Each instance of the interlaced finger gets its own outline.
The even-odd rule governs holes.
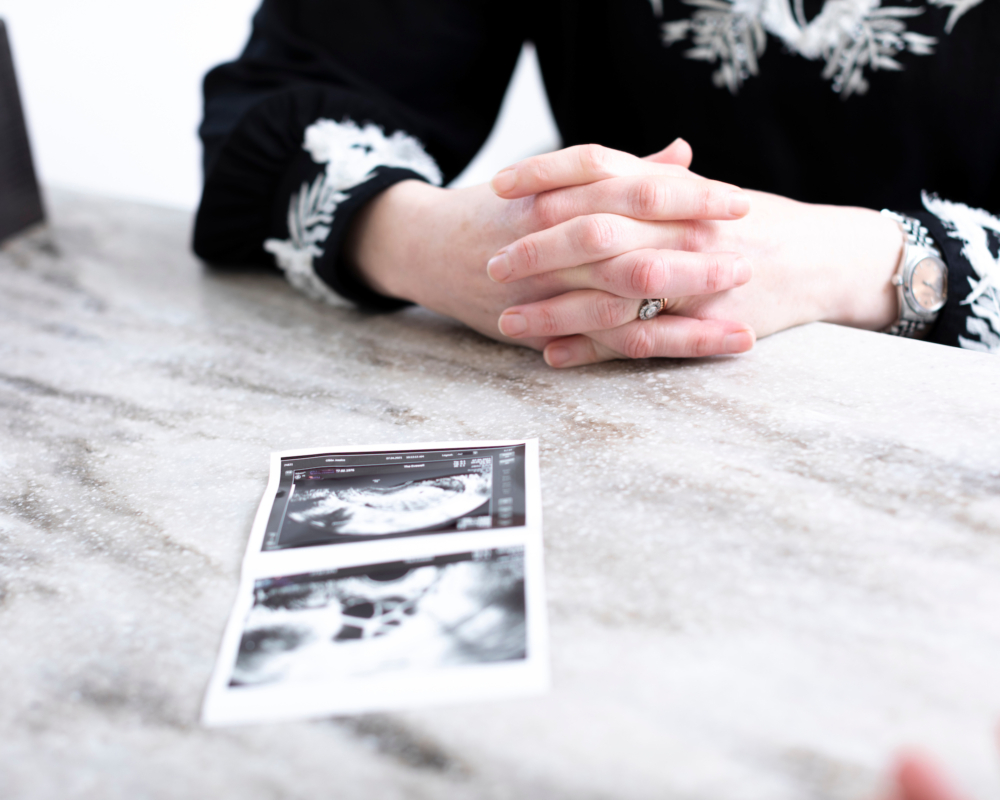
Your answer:
[[[666,164],[644,159],[599,145],[590,144],[571,147],[526,159],[502,170],[489,183],[496,194],[506,199],[515,199],[562,187],[587,184],[609,178],[630,175],[663,174],[681,176],[690,174],[685,168],[675,164]]]
[[[544,356],[550,366],[562,368],[582,365],[620,358],[641,359],[656,357],[686,358],[739,353],[752,349],[756,338],[752,329],[742,323],[718,320],[700,320],[681,316],[661,315],[649,321],[637,320],[610,330],[596,332],[553,340],[545,347]]]
[[[542,273],[600,261],[639,248],[656,247],[661,235],[656,226],[663,224],[637,220],[613,214],[596,214],[575,218],[550,228],[525,236],[499,251],[487,264],[487,272],[491,279],[500,283],[507,283]]]
[[[509,307],[500,317],[499,326],[502,333],[513,338],[564,336],[614,328],[636,319],[643,299],[660,299],[708,294],[729,289],[747,282],[752,274],[749,262],[734,254],[696,254],[653,251],[626,254],[603,265],[563,271],[569,278],[566,284],[586,287],[563,293],[537,302]]]
[[[641,249],[577,268],[571,272],[573,285],[596,288],[624,297],[640,299],[647,298],[692,296],[721,292],[747,283],[753,277],[753,267],[747,259],[736,253],[703,253],[671,250]]]
[[[691,176],[683,177],[668,175],[639,175],[608,179],[585,185],[557,189],[537,195],[531,203],[531,218],[536,229],[544,229],[576,217],[599,213],[611,213],[643,220],[691,220],[702,219],[731,220],[741,218],[750,211],[749,195],[733,185]]]
[[[674,164],[689,168],[693,159],[693,152],[690,144],[681,138],[677,138],[666,147],[656,153],[646,156],[643,160],[666,164]]]
[[[511,338],[564,336],[618,327],[637,318],[640,300],[625,298],[601,290],[585,289],[566,293],[550,299],[527,305],[506,309],[500,317],[498,324],[500,331]]]
[[[715,222],[701,220],[677,221],[648,221],[615,214],[593,214],[574,218],[547,229],[529,234],[498,251],[487,263],[487,272],[490,278],[499,283],[507,283],[535,275],[604,261],[632,251],[649,249],[703,251],[712,249]]]

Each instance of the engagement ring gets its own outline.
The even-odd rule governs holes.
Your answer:
[[[652,319],[658,315],[664,307],[666,303],[666,298],[660,299],[644,299],[639,307],[638,316],[639,320],[648,320]]]

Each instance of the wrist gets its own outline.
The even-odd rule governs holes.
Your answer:
[[[883,330],[897,320],[899,311],[898,293],[892,283],[892,278],[899,266],[905,245],[905,234],[896,222],[874,210],[858,208],[842,208],[843,217],[833,234],[844,241],[846,249],[834,266],[835,285],[830,293],[830,301],[824,321],[870,330]]]
[[[442,190],[418,180],[406,180],[395,184],[376,196],[354,215],[345,240],[343,255],[362,280],[375,291],[388,297],[416,302],[414,288],[406,278],[412,274],[411,263],[415,255],[414,248],[420,238],[415,234],[422,229],[421,213]]]

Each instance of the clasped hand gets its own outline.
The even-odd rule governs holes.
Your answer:
[[[348,241],[348,254],[376,291],[415,302],[462,321],[486,335],[541,349],[552,367],[574,366],[613,358],[682,357],[745,352],[759,336],[819,318],[872,329],[890,323],[896,308],[889,281],[903,244],[898,226],[875,212],[864,209],[809,205],[701,178],[688,170],[692,150],[681,140],[646,160],[595,145],[574,147],[526,160],[497,174],[489,187],[445,191],[413,180],[400,183],[383,193],[358,215]],[[668,298],[664,311],[653,320],[638,320],[638,307],[644,298]]]

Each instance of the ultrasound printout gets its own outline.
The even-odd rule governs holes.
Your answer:
[[[548,687],[548,671],[537,440],[514,442],[481,442],[400,447],[333,448],[272,454],[270,479],[248,542],[239,592],[224,637],[202,712],[204,724],[219,725],[308,718],[539,693]]]
[[[470,448],[443,450],[411,450],[388,453],[335,454],[282,460],[282,475],[263,548],[267,550],[408,535],[431,531],[456,531],[523,525],[525,516],[524,445],[503,447]]]
[[[308,683],[338,677],[361,677],[396,670],[425,669],[437,666],[499,662],[524,659],[527,652],[523,548],[461,553],[409,563],[402,562],[259,580],[254,586],[254,603],[246,619],[229,686],[247,686],[286,682]]]

